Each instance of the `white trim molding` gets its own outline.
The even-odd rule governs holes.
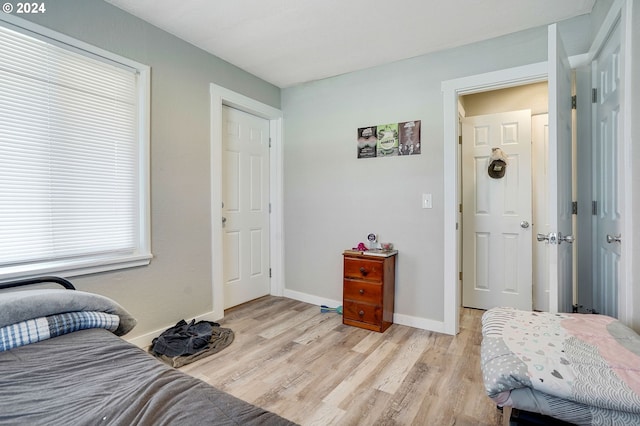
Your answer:
[[[283,116],[282,111],[253,99],[212,83],[210,87],[211,103],[211,128],[210,151],[211,183],[211,217],[213,317],[217,320],[224,316],[224,288],[223,265],[222,222],[222,109],[223,105],[231,107],[269,120],[270,126],[271,149],[270,154],[270,196],[271,206],[270,229],[271,285],[271,295],[282,296],[284,291],[283,201]]]
[[[621,5],[622,43],[623,68],[621,71],[624,78],[621,104],[624,109],[623,113],[622,146],[624,162],[623,203],[622,209],[623,215],[623,226],[622,233],[627,236],[623,242],[622,249],[627,255],[622,264],[622,286],[619,290],[618,305],[618,318],[627,325],[632,326],[634,315],[634,290],[635,276],[633,266],[633,245],[634,219],[633,161],[632,124],[634,119],[632,108],[631,87],[638,78],[638,74],[632,75],[632,44],[633,0],[627,0]],[[636,2],[635,7],[640,7]]]
[[[324,305],[331,307],[336,307],[342,305],[342,300],[335,300],[305,293],[289,289],[285,289],[283,296],[287,298],[319,306]]]

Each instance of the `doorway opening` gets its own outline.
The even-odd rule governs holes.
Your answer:
[[[272,295],[281,296],[284,290],[284,270],[283,221],[283,175],[282,170],[283,158],[282,135],[283,120],[282,111],[246,96],[214,84],[210,84],[211,138],[210,142],[211,154],[211,209],[212,277],[213,319],[220,319],[224,317],[225,298],[224,273],[225,267],[223,263],[224,256],[223,207],[223,176],[222,172],[223,142],[223,108],[228,107],[269,120],[270,157],[269,162],[269,191],[271,202],[270,207],[271,211],[269,227],[270,279],[270,290]]]
[[[548,134],[548,82],[542,81],[527,84],[473,93],[459,96],[459,112],[461,123],[461,140],[459,176],[461,200],[461,236],[459,247],[462,306],[486,309],[500,305],[525,309],[548,310],[548,264],[544,247],[536,242],[535,235],[547,227],[546,191],[547,185],[546,162]],[[508,158],[505,175],[500,178],[486,176],[492,148],[499,147]]]
[[[459,97],[470,94],[540,82],[548,81],[549,69],[547,62],[539,63],[446,81],[442,83],[444,115],[444,165],[446,169],[444,187],[444,239],[443,243],[444,265],[444,303],[445,307],[444,318],[444,332],[453,335],[458,333],[459,311],[461,296],[459,269],[459,228],[461,216],[460,209],[458,161],[459,139]]]

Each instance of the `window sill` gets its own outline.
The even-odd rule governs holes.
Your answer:
[[[0,281],[12,280],[39,276],[44,275],[53,275],[65,277],[65,278],[123,269],[148,265],[153,257],[152,253],[135,255],[99,257],[76,260],[54,261],[35,264],[0,267]]]

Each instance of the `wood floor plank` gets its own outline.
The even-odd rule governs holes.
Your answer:
[[[377,347],[384,337],[383,333],[369,333],[362,341],[353,348],[354,351],[361,353],[367,353],[374,350],[376,346]]]
[[[341,317],[338,315],[327,315],[318,322],[315,326],[306,328],[301,335],[294,339],[295,342],[301,344],[306,345],[316,340],[329,333],[342,323]]]
[[[392,396],[387,393],[378,391],[372,388],[368,387],[360,392],[354,394],[341,420],[341,424],[348,425],[370,425],[376,422],[384,410]]]
[[[343,381],[328,395],[323,400],[325,403],[338,406],[349,397],[355,393],[365,380],[370,380],[372,375],[383,367],[389,356],[398,346],[388,341],[383,341],[349,376],[345,377]]]
[[[392,394],[396,392],[417,360],[428,346],[430,342],[430,333],[426,331],[420,330],[412,333],[408,340],[403,346],[403,350],[397,352],[398,353],[384,369],[379,375],[373,385],[375,389]]]
[[[310,306],[301,311],[293,311],[298,313],[290,318],[286,321],[282,321],[274,326],[267,328],[258,335],[267,339],[272,338],[292,328],[293,327],[306,322],[313,317],[323,315],[314,307]]]
[[[342,419],[345,413],[345,411],[326,403],[322,402],[317,405],[316,409],[311,413],[308,419],[305,419],[302,423],[306,426],[319,426],[343,424]]]
[[[424,363],[419,362],[414,364],[411,370],[402,383],[401,387],[396,391],[389,403],[375,424],[392,424],[407,425],[411,424],[416,416],[420,406],[416,401],[424,401],[429,394],[430,384],[438,378],[441,374],[441,370],[436,367],[430,366]]]
[[[220,323],[222,327],[231,328],[235,334],[234,342],[222,351],[180,369],[235,396],[274,412],[301,425],[474,425],[492,426],[501,424],[501,414],[485,394],[479,365],[481,336],[480,321],[483,310],[461,309],[460,332],[456,337],[394,324],[383,334],[341,324],[343,318],[337,313],[320,313],[320,307],[289,299],[269,296],[229,309]]]

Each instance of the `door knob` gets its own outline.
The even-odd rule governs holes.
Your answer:
[[[559,232],[558,237],[559,244],[563,241],[564,241],[570,244],[574,242],[575,240],[575,238],[571,235],[564,236],[560,233]]]
[[[551,244],[558,244],[558,239],[559,235],[555,233],[551,232],[547,234],[542,234],[538,233],[537,236],[537,241],[542,242],[544,241]]]
[[[226,224],[227,219],[226,217],[222,217],[222,226],[224,227]]]
[[[613,236],[608,234],[607,233],[606,238],[607,243],[611,243],[616,242],[620,243],[621,241],[621,235],[619,234],[615,236]]]
[[[527,229],[530,225],[528,221],[522,221],[520,224],[521,228]]]
[[[551,244],[560,244],[564,241],[571,244],[576,240],[572,235],[567,235],[565,236],[560,233],[551,233],[547,234],[537,234],[537,241],[541,242],[545,241]]]

